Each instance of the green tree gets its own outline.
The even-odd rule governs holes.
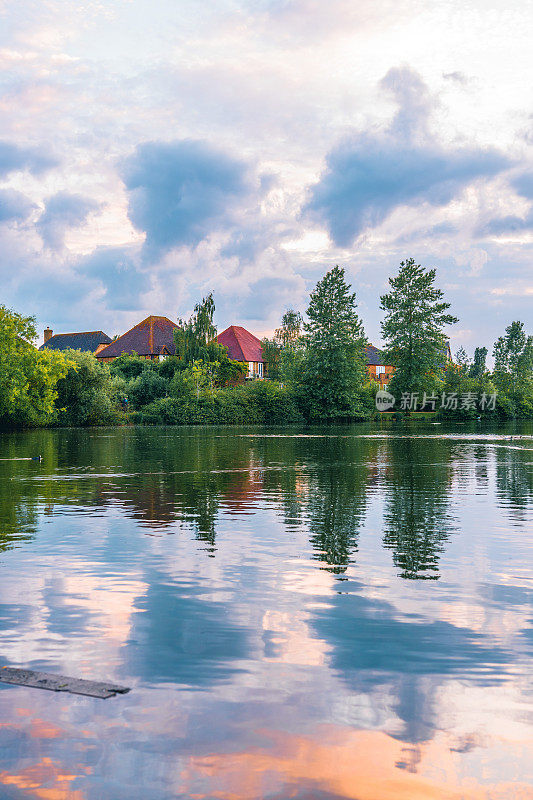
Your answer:
[[[386,343],[386,359],[397,367],[389,386],[392,394],[432,391],[439,385],[445,367],[448,338],[444,332],[445,326],[457,323],[457,318],[447,312],[451,305],[443,300],[443,292],[434,285],[436,273],[435,269],[428,270],[416,264],[412,258],[400,263],[399,275],[389,279],[390,291],[381,297],[381,309],[386,312],[382,327],[382,336]]]
[[[206,362],[213,362],[220,361],[227,357],[227,349],[216,341],[217,331],[213,321],[215,305],[212,293],[209,293],[201,302],[195,305],[194,312],[187,322],[181,319],[178,320],[178,325],[174,332],[174,338],[177,357],[187,365],[199,360]]]
[[[41,425],[47,422],[52,415],[57,394],[56,388],[58,380],[66,374],[69,367],[67,359],[60,353],[45,349],[39,352],[31,343],[36,337],[35,319],[19,314],[0,304],[0,422],[5,425]]]
[[[280,380],[280,368],[281,346],[275,338],[271,339],[266,337],[261,340],[262,355],[264,364],[265,376],[272,380]]]
[[[127,384],[126,391],[128,399],[133,409],[137,410],[154,401],[169,394],[169,381],[153,370],[146,370]]]
[[[147,370],[152,370],[157,362],[142,358],[135,353],[129,354],[123,353],[112,361],[109,366],[110,371],[112,375],[117,375],[121,377],[126,381],[130,381],[140,375]]]
[[[367,343],[362,324],[356,312],[355,293],[350,292],[350,286],[345,282],[345,270],[336,265],[318,283],[311,295],[307,315],[309,320],[304,327],[307,337],[307,351],[303,362],[301,384],[302,404],[307,416],[313,420],[330,420],[354,417],[361,414],[360,392],[366,377],[366,367],[365,348]]]
[[[301,314],[290,307],[282,316],[281,327],[275,330],[273,339],[264,338],[261,342],[266,376],[273,380],[281,380],[285,383],[292,381],[297,369],[296,364],[301,365],[304,343],[304,339],[302,335],[303,321]]]
[[[107,364],[101,362],[90,353],[70,349],[64,352],[70,365],[67,374],[57,382],[57,393],[55,422],[61,425],[78,426],[110,424],[117,421],[120,401],[124,398],[126,383],[121,376],[113,376]]]
[[[486,362],[488,351],[486,347],[475,347],[474,358],[469,371],[472,378],[480,380],[487,372]]]
[[[513,415],[529,415],[533,413],[533,336],[526,334],[523,322],[515,321],[508,326],[504,335],[496,341],[493,352],[495,363],[493,374],[493,379],[499,393],[510,402],[502,407],[508,407],[508,412]]]

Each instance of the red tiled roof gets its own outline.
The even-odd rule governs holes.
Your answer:
[[[232,325],[217,336],[217,340],[219,344],[226,346],[228,353],[230,359],[242,362],[263,362],[261,343],[258,338],[242,327]]]
[[[175,352],[174,345],[173,332],[177,325],[166,317],[156,316],[150,316],[121,336],[99,352],[96,358],[104,358],[117,357],[124,353],[130,354],[134,352],[143,356],[159,355],[164,350],[172,354]]]

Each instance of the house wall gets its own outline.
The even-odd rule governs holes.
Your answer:
[[[391,365],[383,365],[382,368],[385,371],[378,375],[377,372],[377,367],[382,365],[368,365],[367,368],[369,376],[371,379],[377,382],[382,386],[387,386],[395,370],[395,367]]]

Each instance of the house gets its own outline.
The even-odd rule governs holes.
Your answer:
[[[95,355],[108,345],[112,340],[108,335],[101,331],[95,331],[74,333],[54,334],[48,326],[44,331],[44,341],[39,350],[49,349],[63,351],[69,349],[78,350],[95,354]]]
[[[226,347],[230,359],[248,364],[248,379],[260,378],[264,378],[264,366],[261,341],[243,327],[232,325],[217,336],[218,343]]]
[[[103,362],[109,362],[123,354],[136,354],[147,360],[160,360],[175,353],[174,336],[174,330],[178,327],[175,323],[163,316],[149,316],[121,336],[117,338],[96,354],[98,359]]]
[[[382,351],[370,344],[366,347],[367,363],[367,369],[370,378],[380,384],[381,388],[386,388],[395,370],[394,366],[386,363]]]

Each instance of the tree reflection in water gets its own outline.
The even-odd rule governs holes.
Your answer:
[[[399,576],[406,579],[435,580],[439,578],[439,560],[450,535],[454,530],[454,521],[449,509],[450,494],[453,475],[449,444],[441,439],[427,440],[407,438],[389,439],[387,451],[388,464],[386,472],[383,546],[393,551],[394,564],[400,569]]]

